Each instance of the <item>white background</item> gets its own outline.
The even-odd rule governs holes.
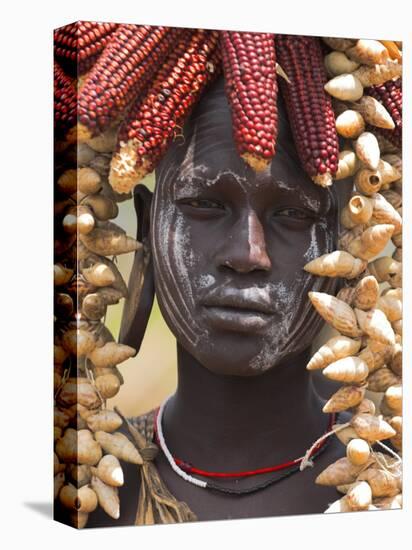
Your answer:
[[[411,409],[410,343],[405,335],[405,460],[404,475],[405,503],[403,511],[359,513],[189,524],[185,525],[76,531],[51,521],[52,469],[52,289],[52,29],[78,19],[321,35],[397,39],[404,40],[405,91],[404,120],[410,122],[411,17],[407,12],[407,2],[398,0],[375,1],[347,0],[266,2],[262,0],[236,1],[114,1],[110,3],[78,1],[19,2],[11,0],[3,5],[1,39],[1,106],[0,133],[2,141],[0,179],[2,263],[0,269],[1,344],[0,363],[1,374],[0,475],[0,544],[7,549],[36,547],[69,549],[98,548],[176,548],[252,548],[258,546],[286,549],[341,549],[404,548],[410,544],[411,477],[410,473]],[[404,184],[405,258],[412,258],[408,236],[412,230],[410,207],[411,164],[406,152],[411,150],[410,125],[405,125]],[[410,283],[405,288],[405,325],[410,329]],[[405,267],[405,280],[411,279],[410,260]]]

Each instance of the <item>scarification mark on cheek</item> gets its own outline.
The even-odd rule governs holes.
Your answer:
[[[181,246],[175,244],[179,243],[179,234],[181,240],[181,228],[175,223],[176,217],[176,208],[170,200],[170,190],[167,189],[167,185],[159,185],[155,193],[151,229],[154,242],[153,258],[156,269],[157,284],[156,288],[162,300],[164,306],[173,324],[193,346],[197,344],[199,333],[195,331],[197,325],[191,318],[191,313],[181,292],[176,276],[180,277],[183,272],[183,278],[188,277],[182,269],[182,264],[178,257]],[[177,296],[177,302],[168,290],[173,288]],[[172,255],[170,248],[170,240],[175,238],[177,232],[178,239],[172,241]],[[171,256],[179,261],[171,263]],[[193,322],[189,326],[189,321]]]

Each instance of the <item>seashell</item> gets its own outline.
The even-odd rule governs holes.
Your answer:
[[[58,263],[54,265],[54,285],[57,286],[61,286],[67,284],[73,276],[74,272],[72,269],[64,267],[62,264]]]
[[[366,312],[355,307],[355,312],[360,328],[372,339],[387,345],[395,345],[395,335],[390,323],[383,312],[378,309],[372,309]]]
[[[384,295],[379,298],[377,303],[376,308],[384,312],[389,322],[393,322],[402,319],[402,300],[391,296]]]
[[[347,205],[342,209],[341,216],[341,222],[343,226],[350,229],[359,224],[364,224],[368,223],[372,216],[374,201],[362,195],[357,194],[352,196]]]
[[[54,410],[54,425],[55,427],[59,427],[63,429],[68,426],[68,425],[70,421],[70,416],[67,411],[63,411],[55,407]]]
[[[109,454],[104,456],[103,456],[98,465],[96,473],[100,480],[111,486],[118,487],[124,485],[124,480],[123,471],[119,461],[115,456]]]
[[[372,215],[369,221],[370,224],[390,224],[394,226],[393,235],[399,234],[402,230],[402,218],[392,205],[385,199],[383,195],[376,193],[373,197],[373,210]]]
[[[380,40],[381,43],[385,46],[388,51],[388,52],[390,59],[395,59],[401,62],[402,58],[402,43],[397,42],[393,41],[384,40]]]
[[[342,288],[341,288],[336,296],[337,298],[338,299],[344,302],[350,306],[352,305],[354,294],[354,288],[352,287],[344,287]]]
[[[388,60],[385,64],[376,64],[370,67],[362,65],[352,73],[360,82],[365,87],[384,84],[388,80],[402,76],[402,64],[392,60]]]
[[[99,392],[104,399],[108,399],[114,397],[118,392],[120,388],[120,382],[118,378],[115,374],[107,374],[96,377],[95,382],[96,387]]]
[[[81,329],[68,329],[63,335],[62,340],[62,344],[65,350],[74,355],[76,355],[79,357],[86,355],[92,352],[95,347],[95,338],[93,334],[85,330]]]
[[[338,389],[331,397],[323,407],[323,412],[325,413],[340,412],[357,405],[361,402],[365,394],[365,387],[354,386],[348,385],[350,386],[344,386]]]
[[[307,365],[307,370],[313,370],[320,369],[339,359],[356,354],[359,350],[361,344],[359,340],[354,340],[344,336],[340,335],[330,339],[316,352]]]
[[[67,470],[68,475],[75,486],[79,488],[89,483],[91,479],[91,473],[90,466],[86,464],[79,465],[75,464],[69,464]]]
[[[322,37],[322,40],[333,50],[344,51],[353,46],[356,44],[356,40],[337,37]]]
[[[378,170],[372,170],[364,168],[356,172],[354,180],[355,185],[357,190],[365,195],[370,196],[379,191],[382,185],[382,176]]]
[[[61,390],[57,398],[58,404],[62,406],[69,407],[78,403],[89,409],[97,408],[101,403],[98,394],[88,378],[78,377],[76,378],[68,378]]]
[[[394,447],[398,450],[402,450],[402,443],[403,425],[402,427],[403,421],[402,416],[398,415],[389,419],[388,422],[392,428],[396,431],[396,435],[391,438],[390,441]]]
[[[376,306],[379,296],[379,284],[374,276],[369,275],[361,279],[356,286],[354,290],[353,302],[352,302],[355,307],[362,310],[368,310]]]
[[[84,195],[97,194],[101,189],[101,176],[97,171],[90,167],[84,167],[77,170],[77,182],[78,188]]]
[[[402,195],[401,195],[392,189],[388,189],[381,192],[382,196],[396,209],[402,205]]]
[[[359,79],[352,74],[346,73],[347,74],[342,74],[335,77],[326,83],[324,87],[325,91],[334,97],[343,101],[357,101],[363,96],[363,87]]]
[[[403,241],[402,232],[401,232],[396,235],[392,236],[392,244],[396,247],[392,254],[392,258],[396,261],[402,263],[403,259],[403,248],[402,250]]]
[[[71,195],[77,191],[77,170],[73,169],[68,169],[60,175],[57,181],[57,187],[60,192],[66,195]]]
[[[107,308],[103,298],[97,293],[91,293],[86,295],[82,302],[81,309],[81,313],[87,318],[93,320],[99,320],[105,315]]]
[[[62,364],[68,356],[68,354],[64,348],[62,346],[54,344],[54,364]]]
[[[389,387],[385,392],[383,399],[387,407],[392,410],[395,415],[402,415],[402,384],[397,384]]]
[[[118,126],[113,126],[104,132],[91,139],[87,140],[87,144],[95,151],[99,153],[112,153],[116,148],[118,130]]]
[[[355,483],[351,483],[349,484],[344,484],[336,486],[336,490],[341,493],[343,494],[347,494],[348,490],[355,485],[353,484]]]
[[[354,408],[354,414],[359,414],[366,413],[374,415],[376,412],[376,408],[374,403],[371,399],[364,398],[358,406]]]
[[[373,354],[374,366],[374,371],[382,367],[391,360],[395,347],[391,345],[385,345],[378,342],[374,340],[369,340],[368,346],[371,350]]]
[[[371,488],[373,497],[389,497],[394,496],[399,493],[399,482],[397,478],[389,472],[373,467],[372,467],[360,473],[357,479],[359,481],[367,481]]]
[[[397,343],[394,347],[393,355],[388,363],[389,368],[396,374],[394,375],[402,376],[402,345]]]
[[[389,282],[393,276],[401,272],[402,270],[402,264],[399,262],[388,256],[383,256],[369,263],[368,267],[368,271],[373,275],[374,275],[379,283],[385,282]]]
[[[391,165],[398,171],[400,175],[400,179],[402,176],[402,160],[401,156],[391,153],[389,153],[382,156],[382,160],[386,161],[387,162]]]
[[[59,459],[59,457],[55,454],[57,453],[53,453],[54,455],[54,475],[64,471],[66,467],[65,464],[60,464]]]
[[[399,377],[395,374],[389,368],[385,367],[382,367],[369,375],[368,380],[368,390],[374,392],[380,393],[381,392],[385,392],[389,387],[400,383]]]
[[[96,377],[97,377],[110,374],[116,376],[120,385],[124,384],[124,380],[122,375],[119,370],[116,366],[112,367],[94,367],[93,365],[93,372],[95,376]]]
[[[108,266],[103,263],[95,263],[92,267],[88,268],[83,268],[82,273],[86,280],[93,285],[99,287],[109,286],[113,284],[115,280],[115,277],[112,271]]]
[[[375,498],[374,501],[375,506],[380,510],[401,509],[402,507],[402,494],[400,493],[396,495],[389,497],[385,497]]]
[[[56,454],[66,463],[74,463],[94,465],[98,463],[102,456],[102,451],[100,445],[94,440],[90,431],[85,429],[77,431],[69,427],[65,432],[63,437],[58,440],[56,444]]]
[[[394,228],[393,224],[377,224],[365,230],[361,235],[350,242],[347,248],[348,252],[354,256],[363,260],[371,260],[381,252],[388,243],[392,235]]]
[[[364,465],[360,466],[356,466],[351,463],[347,457],[342,457],[330,465],[317,476],[315,483],[319,485],[329,486],[333,486],[354,483],[361,470],[364,468]]]
[[[359,438],[364,439],[370,442],[386,439],[394,436],[396,432],[382,417],[382,415],[376,416],[365,413],[361,413],[352,417],[350,423],[358,435]]]
[[[345,495],[331,504],[329,506],[325,511],[324,514],[330,513],[334,513],[349,512],[353,511],[349,504]]]
[[[117,487],[110,486],[103,482],[96,474],[96,469],[93,469],[92,472],[91,487],[95,492],[97,496],[99,504],[108,515],[114,519],[118,519],[120,516],[120,500],[118,495],[118,491]]]
[[[363,439],[357,438],[353,438],[348,444],[346,450],[346,454],[351,463],[357,466],[363,465],[367,463],[370,457],[370,447],[368,443]]]
[[[402,319],[395,321],[392,323],[392,327],[395,333],[396,334],[402,336]]]
[[[323,371],[323,375],[329,379],[352,384],[364,382],[368,375],[368,368],[365,362],[358,357],[350,356],[338,360],[328,365]]]
[[[88,357],[92,362],[95,367],[107,367],[116,365],[132,357],[136,354],[136,350],[132,347],[114,342],[106,342],[103,346],[95,348],[88,356]]]
[[[401,179],[401,174],[396,168],[386,161],[380,159],[378,167],[378,171],[381,177],[382,185],[391,184]]]
[[[86,143],[78,143],[76,152],[73,159],[72,158],[73,163],[76,163],[80,166],[86,166],[92,161],[96,154],[94,150],[89,147]],[[91,191],[85,191],[81,190],[86,193]],[[99,192],[99,188],[98,190],[93,192]]]
[[[368,372],[370,373],[376,370],[375,364],[374,355],[370,348],[367,345],[366,347],[362,349],[360,353],[358,355],[359,358],[365,362],[368,368]]]
[[[347,252],[338,250],[331,253],[325,254],[311,261],[304,266],[305,271],[319,276],[338,277],[343,277],[349,279],[359,276],[367,267],[367,261],[356,259]]]
[[[355,431],[352,427],[348,426],[336,432],[335,433],[336,437],[340,440],[342,444],[346,446],[349,442],[350,440],[358,437],[357,433]],[[339,424],[334,424],[332,427],[333,431],[334,430],[341,425]]]
[[[357,138],[355,144],[355,151],[358,157],[370,170],[375,171],[378,169],[380,158],[380,151],[378,142],[374,134],[370,132],[362,132]]]
[[[337,51],[333,51],[326,55],[324,59],[325,67],[327,71],[330,76],[337,76],[341,74],[347,73],[351,73],[359,67],[359,63],[349,59],[343,52]]]
[[[58,474],[54,476],[54,499],[57,499],[61,490],[65,483],[65,476],[63,472],[59,472]]]
[[[97,431],[95,434],[96,441],[99,442],[106,453],[111,454],[121,460],[135,464],[141,465],[143,461],[137,449],[129,439],[123,434],[118,432],[114,434],[109,434],[102,431]]]
[[[87,421],[88,426],[90,430],[94,432],[98,431],[102,431],[111,433],[118,429],[122,424],[122,420],[120,416],[114,411],[105,409],[88,416]]]
[[[349,58],[361,64],[371,66],[384,64],[388,61],[389,57],[388,51],[384,45],[377,40],[363,39],[359,39],[355,46],[348,48],[345,52]]]
[[[365,481],[361,481],[353,484],[353,486],[347,491],[346,498],[347,502],[352,510],[367,510],[372,503],[372,490],[369,484]]]
[[[91,488],[86,485],[78,489],[69,483],[62,488],[59,495],[59,500],[65,508],[71,509],[80,512],[89,513],[94,511],[97,507],[98,502],[96,493]]]
[[[346,149],[339,153],[338,168],[337,172],[334,178],[335,180],[339,180],[354,176],[359,168],[359,161],[354,151]]]
[[[358,337],[361,333],[357,325],[356,317],[351,307],[334,297],[325,293],[310,291],[308,294],[313,305],[319,314],[338,331],[347,336]]]
[[[347,138],[357,138],[361,133],[365,131],[365,122],[361,114],[357,111],[351,109],[347,109],[336,118],[336,130],[342,137]]]
[[[357,225],[349,230],[344,231],[339,238],[339,242],[338,247],[346,251],[347,251],[350,244],[352,242],[363,234],[364,230],[364,225]]]
[[[362,116],[364,120],[369,124],[378,127],[392,130],[395,128],[395,124],[391,116],[384,106],[372,96],[364,95],[354,107]]]

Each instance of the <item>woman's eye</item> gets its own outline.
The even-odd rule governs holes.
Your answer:
[[[282,208],[284,209],[277,210],[274,215],[277,216],[287,217],[290,218],[303,220],[313,218],[313,215],[307,211],[301,209],[293,208]]]
[[[181,204],[187,205],[193,207],[193,208],[206,209],[211,209],[215,208],[224,209],[223,205],[215,201],[207,199],[186,199],[182,201],[181,200]]]

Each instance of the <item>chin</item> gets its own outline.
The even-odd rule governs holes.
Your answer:
[[[224,338],[216,339],[213,345],[201,345],[194,349],[188,349],[187,351],[196,358],[199,363],[205,368],[214,374],[222,376],[229,376],[250,377],[262,375],[275,367],[284,360],[285,355],[280,349],[274,349],[273,345],[265,344],[261,340],[253,342],[244,334],[235,336],[238,338]]]

